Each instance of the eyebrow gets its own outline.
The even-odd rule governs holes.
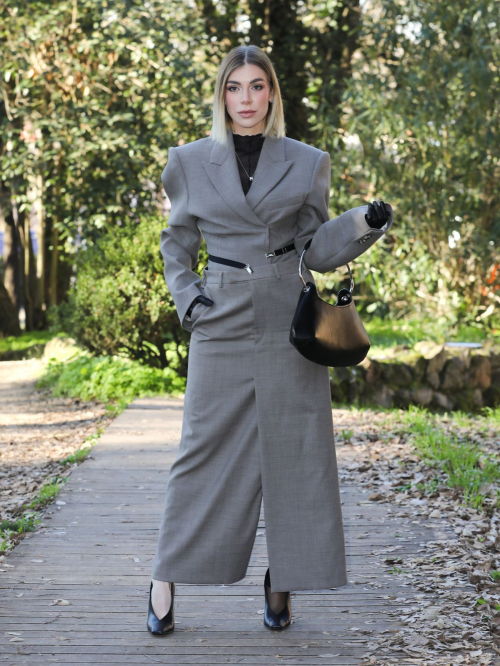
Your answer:
[[[259,81],[264,81],[264,79],[262,78],[258,78],[251,80],[250,83],[253,83]],[[241,85],[241,83],[237,81],[231,80],[226,82],[228,83],[232,83],[236,84]]]

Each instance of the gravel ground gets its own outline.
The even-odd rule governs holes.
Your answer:
[[[100,428],[104,429],[113,419],[101,403],[83,403],[73,398],[50,398],[50,390],[36,390],[35,385],[43,370],[44,364],[39,358],[22,361],[0,362],[0,521],[13,520],[20,517],[24,506],[36,497],[42,485],[56,476],[62,476],[70,471],[72,464],[61,465],[61,461],[81,447],[87,438],[98,433]]]
[[[457,537],[444,541],[422,543],[418,557],[404,558],[398,555],[398,548],[391,545],[379,551],[389,572],[409,591],[417,592],[405,614],[395,611],[394,615],[405,623],[405,630],[380,636],[377,647],[366,654],[364,664],[376,666],[394,666],[402,661],[383,657],[384,653],[402,650],[409,656],[403,661],[406,666],[440,666],[500,664],[500,585],[496,572],[500,572],[500,516],[496,505],[498,485],[490,484],[483,488],[485,499],[483,508],[476,510],[464,505],[462,491],[450,488],[444,483],[436,483],[435,478],[443,475],[439,467],[422,461],[412,445],[412,434],[403,422],[404,412],[395,410],[391,414],[369,410],[354,412],[335,410],[334,418],[341,480],[355,481],[370,489],[369,500],[385,504],[388,518],[392,518],[397,531],[402,538],[412,525],[429,525],[435,521],[447,522]],[[455,434],[461,441],[475,442],[488,457],[499,457],[500,439],[498,430],[481,417],[455,421],[451,415],[438,419],[439,428],[448,434]],[[404,591],[396,601],[405,601]]]

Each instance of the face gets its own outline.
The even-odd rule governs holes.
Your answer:
[[[233,132],[244,135],[261,133],[264,129],[264,120],[269,108],[269,104],[273,99],[273,94],[265,72],[258,65],[246,64],[233,70],[228,78],[225,90],[225,101],[227,110],[232,120]],[[241,114],[245,111],[251,111],[254,113]]]

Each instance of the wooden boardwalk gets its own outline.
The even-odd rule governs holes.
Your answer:
[[[418,593],[389,575],[378,550],[397,544],[397,555],[416,554],[423,542],[453,536],[420,526],[400,527],[407,537],[403,541],[395,536],[395,521],[386,519],[387,505],[368,502],[367,490],[355,485],[341,484],[350,584],[337,590],[292,591],[293,624],[284,632],[272,632],[262,625],[263,599],[263,579],[267,566],[264,517],[262,513],[246,578],[229,586],[176,585],[174,632],[157,638],[145,629],[150,578],[169,467],[176,456],[183,412],[183,399],[137,399],[111,424],[94,448],[91,457],[75,469],[43,522],[47,526],[25,539],[0,567],[0,664],[124,664],[250,664],[254,666],[289,665],[358,665],[381,632],[396,631],[400,625],[394,611],[411,606],[411,596]]]

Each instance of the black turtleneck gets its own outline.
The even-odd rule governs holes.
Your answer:
[[[245,194],[246,195],[252,183],[247,175],[254,176],[257,166],[261,151],[265,138],[262,133],[251,135],[240,135],[233,132],[233,140],[234,146],[237,156],[237,161],[242,187]]]

